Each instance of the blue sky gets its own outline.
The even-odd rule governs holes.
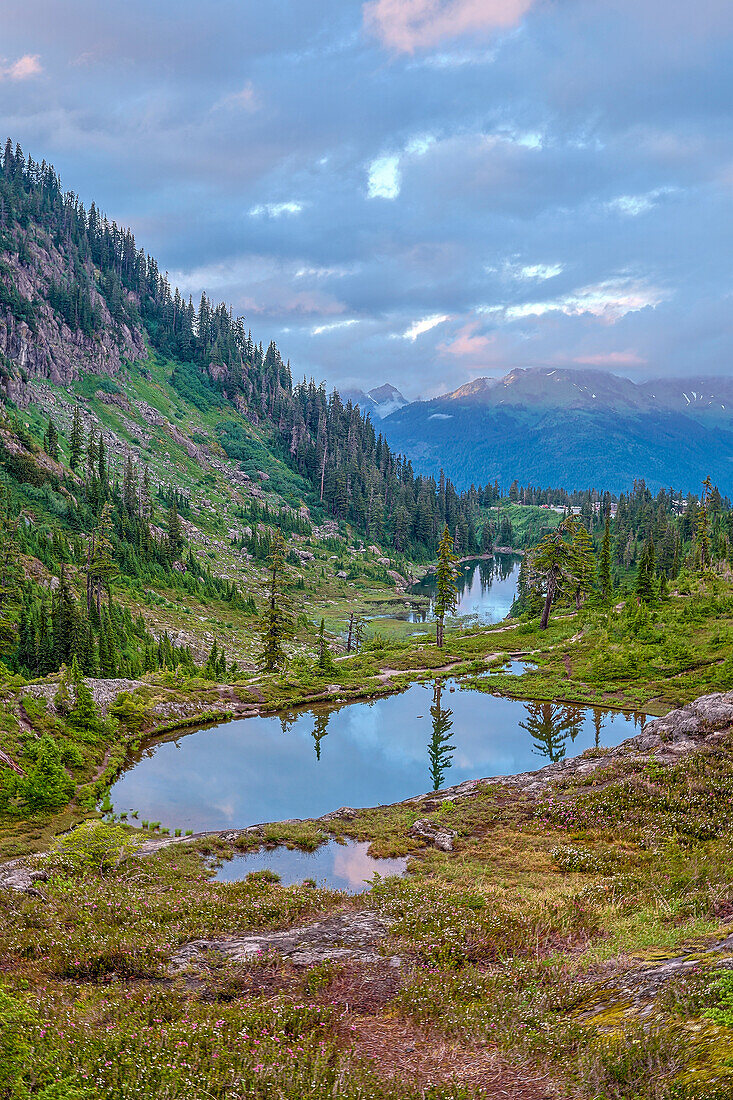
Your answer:
[[[733,4],[728,0],[439,0],[208,0],[130,0],[124,5],[95,0],[3,0],[0,30],[0,108],[6,131],[36,158],[53,161],[68,187],[132,229],[184,291],[229,301],[263,343],[274,338],[298,375],[367,387],[389,379],[411,397],[442,392],[475,377],[533,365],[606,368],[637,378],[674,374],[729,374],[733,361]]]

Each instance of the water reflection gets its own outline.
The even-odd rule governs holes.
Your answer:
[[[433,790],[439,790],[444,784],[445,773],[452,765],[452,754],[456,747],[450,743],[450,731],[453,725],[452,718],[453,710],[442,706],[443,681],[437,678],[434,686],[433,701],[430,711],[432,722],[432,735],[429,743],[428,754],[430,765],[430,775],[433,785]]]
[[[583,713],[580,707],[546,702],[534,702],[525,704],[527,711],[527,720],[518,724],[527,731],[533,739],[533,752],[548,759],[554,763],[565,758],[568,738],[574,743],[582,727]]]
[[[391,858],[374,858],[368,854],[369,843],[349,840],[344,844],[331,840],[311,853],[281,847],[261,850],[236,856],[222,864],[215,876],[216,881],[232,882],[244,880],[249,874],[268,869],[277,874],[283,887],[312,879],[320,886],[355,894],[365,891],[376,874],[385,877],[404,874],[407,861],[405,857]]]
[[[111,795],[116,811],[138,810],[140,819],[159,820],[168,828],[221,829],[284,819],[317,817],[342,805],[358,807],[394,803],[430,790],[476,778],[520,773],[602,744],[610,747],[633,735],[644,717],[553,703],[532,703],[472,690],[453,678],[412,685],[403,692],[375,700],[297,710],[278,716],[243,719],[176,737],[143,749],[114,785]]]
[[[473,560],[459,564],[456,582],[458,593],[457,616],[471,616],[484,623],[493,623],[504,619],[509,613],[516,596],[519,571],[521,560],[517,555],[497,554],[493,558]],[[432,618],[436,581],[435,574],[430,574],[410,588],[411,594],[430,597],[430,604],[427,610],[412,610],[409,615],[409,622],[425,622]]]
[[[321,758],[321,740],[328,734],[328,726],[331,715],[329,712],[315,714],[314,728],[311,734],[314,741],[316,758],[319,762]]]

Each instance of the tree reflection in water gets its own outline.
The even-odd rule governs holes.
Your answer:
[[[432,735],[429,743],[428,754],[430,765],[430,774],[433,785],[433,790],[439,790],[443,785],[443,780],[446,772],[452,765],[452,753],[455,749],[455,745],[449,744],[453,710],[442,706],[442,696],[443,686],[442,681],[437,679],[434,686],[433,701],[430,711],[432,722]]]
[[[328,726],[331,716],[331,712],[327,713],[320,713],[315,715],[314,729],[311,734],[315,744],[315,752],[317,760],[320,761],[321,755],[321,740],[328,734]]]
[[[547,757],[553,763],[565,758],[567,738],[574,741],[583,726],[583,710],[577,706],[547,702],[532,702],[526,704],[527,721],[518,724],[528,731],[534,740],[533,751],[538,755]]]

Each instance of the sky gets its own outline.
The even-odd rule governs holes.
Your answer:
[[[129,0],[0,0],[0,113],[7,132],[27,153],[55,164],[65,186],[127,226],[184,292],[228,302],[264,344],[274,338],[298,378],[307,375],[344,388],[393,382],[408,398],[434,396],[474,378],[534,366],[608,369],[635,378],[730,374],[733,366],[733,9],[731,0],[426,0]]]

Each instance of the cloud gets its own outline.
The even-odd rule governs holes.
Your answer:
[[[301,213],[303,209],[303,203],[294,201],[286,201],[288,202],[258,204],[252,207],[249,212],[251,217],[261,217],[278,218],[284,215],[295,215]]]
[[[476,320],[464,325],[453,339],[442,343],[438,346],[438,350],[441,354],[467,360],[475,363],[484,361],[492,350],[495,341],[492,336],[477,333],[479,324]]]
[[[450,319],[448,315],[442,314],[437,314],[423,318],[415,322],[406,330],[401,334],[402,338],[414,342],[418,337]]]
[[[260,104],[259,97],[255,89],[253,82],[249,79],[241,90],[224,96],[215,105],[215,109],[222,108],[231,108],[243,110],[249,113],[259,110]]]
[[[392,200],[398,198],[401,187],[401,177],[399,161],[399,156],[390,155],[375,159],[369,166],[367,186],[367,193],[370,198],[383,198]]]
[[[629,313],[657,306],[669,297],[668,293],[641,280],[623,277],[615,277],[593,285],[586,286],[558,298],[509,306],[504,309],[505,319],[512,321],[532,317],[539,317],[552,312],[559,312],[569,316],[588,314],[608,323],[614,323]]]
[[[364,24],[369,32],[376,35],[384,45],[395,51],[412,54],[417,50],[432,47],[443,41],[469,33],[496,30],[516,25],[533,4],[534,0],[371,0],[363,6]]]
[[[648,362],[646,358],[633,351],[626,351],[620,352],[616,351],[606,353],[577,356],[571,361],[579,365],[590,366],[612,370],[634,368],[646,366]]]
[[[311,331],[314,336],[317,335],[335,330],[352,326],[358,323],[357,319],[342,320],[344,321],[333,322],[313,327]]]
[[[13,62],[9,64],[0,65],[0,79],[6,78],[11,80],[18,81],[24,80],[41,73],[43,69],[38,55],[25,54]]]

